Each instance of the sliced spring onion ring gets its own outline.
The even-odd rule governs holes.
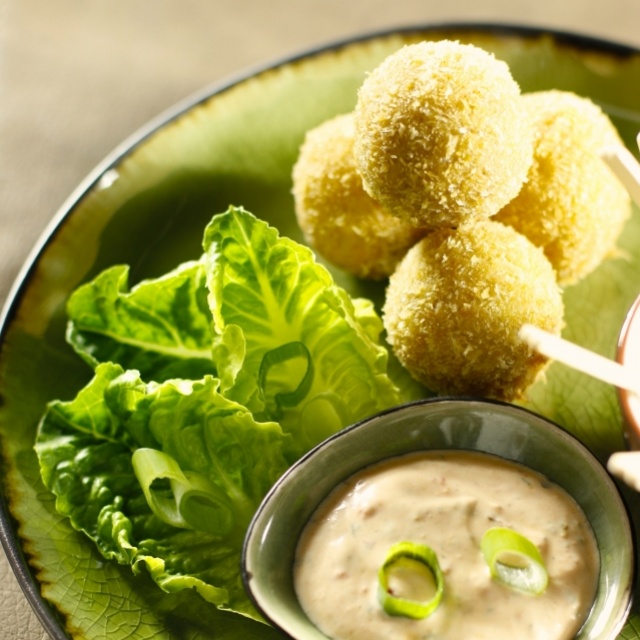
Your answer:
[[[187,484],[181,484],[176,487],[176,497],[179,513],[192,528],[219,536],[223,536],[230,532],[235,522],[235,517],[231,501],[223,491],[202,474],[190,471],[184,471]]]
[[[385,612],[390,615],[407,617],[413,619],[422,619],[432,614],[440,604],[444,589],[444,578],[435,552],[430,547],[406,541],[402,541],[392,546],[389,550],[385,560],[378,573],[378,595],[379,601]],[[411,559],[419,562],[429,569],[435,581],[436,589],[434,596],[428,601],[416,601],[395,596],[389,592],[389,574],[394,565],[406,559]]]
[[[135,474],[140,484],[150,509],[160,520],[172,526],[180,528],[192,528],[180,513],[176,496],[176,485],[185,484],[187,480],[177,462],[170,456],[161,451],[150,448],[139,448],[132,454],[132,463]],[[163,487],[159,488],[160,482],[164,480]]]
[[[481,542],[481,549],[491,574],[492,578],[516,590],[535,595],[540,595],[545,591],[548,583],[548,574],[543,560],[537,547],[524,536],[511,529],[499,527],[495,527],[488,530],[484,535]]]
[[[132,462],[135,474],[141,486],[150,509],[160,520],[174,527],[198,530],[221,536],[227,535],[235,523],[234,508],[225,493],[203,475],[189,470],[183,472],[177,462],[170,456],[162,451],[149,448],[140,448],[133,453]]]
[[[265,394],[269,380],[269,375],[271,370],[278,365],[299,359],[304,360],[305,369],[296,388],[287,392],[276,393],[273,397],[279,412],[285,407],[293,407],[300,403],[307,395],[313,382],[314,372],[312,357],[308,349],[304,343],[299,341],[291,341],[265,353],[260,366],[258,378],[258,384]]]

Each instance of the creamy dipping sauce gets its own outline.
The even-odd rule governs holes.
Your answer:
[[[556,640],[573,638],[586,618],[595,596],[599,571],[599,557],[594,535],[582,510],[564,490],[528,468],[490,455],[467,452],[429,452],[402,456],[368,467],[338,486],[319,507],[301,535],[294,565],[294,586],[303,609],[318,628],[335,640],[417,639],[527,639]],[[417,620],[385,614],[377,598],[377,574],[391,546],[405,540],[428,546],[435,551],[444,575],[444,593],[440,606],[427,618]],[[537,596],[516,591],[492,579],[479,544],[487,529],[498,526],[514,529],[538,546],[550,579],[545,592]],[[412,585],[399,583],[396,587],[410,597]]]

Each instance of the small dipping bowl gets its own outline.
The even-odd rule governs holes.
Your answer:
[[[629,309],[618,340],[617,361],[628,369],[638,379],[640,387],[640,295]],[[618,395],[622,410],[625,426],[625,431],[629,447],[634,450],[640,450],[640,395],[629,390],[623,389],[618,389]]]
[[[522,464],[541,473],[568,492],[582,508],[592,527],[600,553],[601,565],[597,594],[589,615],[576,638],[593,640],[616,638],[630,610],[634,567],[633,537],[627,511],[616,486],[602,465],[580,442],[563,429],[538,415],[514,405],[481,399],[440,398],[421,401],[397,407],[352,426],[321,443],[286,472],[267,495],[254,517],[247,533],[243,550],[242,573],[247,592],[256,606],[271,624],[295,640],[327,640],[326,636],[306,616],[299,603],[293,586],[293,566],[296,547],[304,527],[318,506],[338,484],[363,468],[389,458],[418,451],[455,450],[483,452]]]

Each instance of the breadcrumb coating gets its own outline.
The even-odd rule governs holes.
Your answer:
[[[297,220],[308,244],[331,263],[361,278],[380,279],[388,277],[409,248],[423,236],[425,232],[393,216],[364,191],[361,178],[356,170],[353,152],[354,135],[353,114],[343,114],[325,122],[307,133],[293,171],[293,193]]]
[[[509,401],[522,398],[526,389],[540,376],[548,360],[530,349],[517,335],[523,323],[530,323],[558,335],[563,325],[563,300],[553,269],[541,250],[512,228],[491,220],[465,224],[457,229],[441,229],[430,233],[409,251],[390,279],[383,311],[383,319],[389,342],[399,360],[413,377],[435,393],[483,396]]]
[[[615,253],[617,241],[624,224],[631,214],[631,205],[628,193],[598,155],[605,145],[622,144],[617,131],[605,113],[589,99],[569,92],[551,90],[522,95],[522,101],[533,122],[535,134],[534,157],[527,180],[518,196],[497,213],[496,219],[510,225],[525,235],[537,246],[542,247],[557,272],[561,285],[569,285],[588,275],[604,260]]]
[[[455,226],[469,220],[486,218],[495,214],[519,192],[532,160],[532,133],[530,123],[523,113],[519,86],[514,80],[506,63],[498,60],[490,53],[472,45],[446,40],[408,45],[391,55],[366,78],[359,91],[355,114],[356,137],[355,148],[356,162],[367,192],[395,215],[417,225],[430,227]]]

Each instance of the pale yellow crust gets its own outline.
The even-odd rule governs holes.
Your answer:
[[[395,215],[418,225],[432,227],[455,226],[471,219],[482,219],[492,216],[519,192],[532,160],[532,133],[529,120],[523,115],[519,87],[512,77],[507,64],[480,48],[451,41],[437,41],[408,45],[391,55],[366,78],[359,91],[355,114],[356,137],[355,152],[357,165],[367,192]]]
[[[630,199],[625,189],[598,155],[605,145],[621,144],[619,134],[605,113],[589,99],[567,92],[552,90],[522,95],[522,101],[533,122],[535,131],[534,158],[527,180],[518,196],[499,212],[496,219],[512,226],[525,235],[537,246],[542,247],[557,272],[559,282],[564,285],[572,284],[590,273],[605,259],[615,254],[617,241],[624,224],[631,214]]]
[[[308,244],[329,262],[361,278],[380,279],[387,277],[407,251],[425,232],[393,216],[364,191],[361,178],[356,170],[353,153],[354,131],[352,114],[343,114],[323,123],[308,132],[293,170],[293,193],[297,220]]]
[[[414,378],[436,394],[458,394],[490,397],[510,401],[523,397],[525,391],[539,376],[546,366],[546,359],[532,351],[517,335],[523,323],[530,323],[558,335],[563,325],[563,302],[553,269],[543,252],[510,227],[491,220],[465,224],[457,229],[443,229],[432,232],[410,250],[390,279],[383,311],[383,319],[389,342],[399,360]]]

